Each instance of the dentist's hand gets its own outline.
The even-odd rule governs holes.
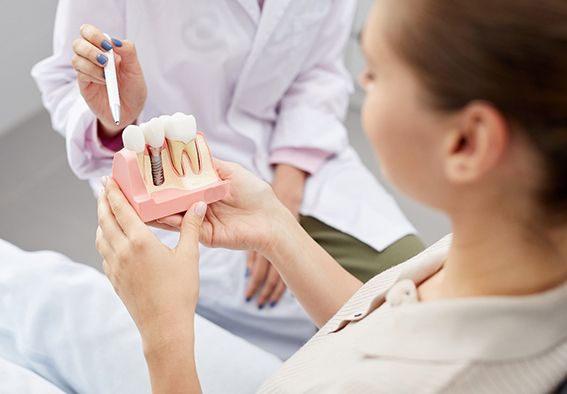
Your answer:
[[[147,95],[147,88],[134,44],[127,40],[121,41],[117,39],[108,40],[102,32],[94,26],[85,23],[80,30],[81,37],[73,42],[74,55],[72,61],[73,67],[77,74],[81,94],[99,121],[100,132],[109,137],[115,136],[128,125],[134,123],[143,109]],[[121,125],[115,125],[110,111],[104,76],[104,65],[109,61],[105,52],[114,49],[121,103]]]
[[[96,247],[104,259],[103,264],[104,271],[127,308],[140,331],[145,346],[159,346],[173,337],[182,336],[188,325],[192,323],[199,293],[199,251],[198,247],[200,227],[207,208],[203,202],[194,205],[183,217],[180,232],[180,240],[176,248],[172,250],[161,243],[139,218],[118,187],[112,180],[108,180],[104,191],[99,198],[98,208],[99,226],[97,230]]]

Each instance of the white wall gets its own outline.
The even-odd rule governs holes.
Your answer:
[[[40,110],[41,106],[40,96],[35,84],[30,76],[31,67],[38,61],[46,57],[51,53],[52,33],[57,0],[2,0],[1,4],[2,8],[0,19],[0,51],[1,55],[0,70],[0,86],[2,91],[0,109],[0,135],[22,122]]]
[[[360,48],[359,40],[358,36],[363,27],[373,0],[358,0],[358,9],[353,26],[353,29],[349,43],[346,50],[346,64],[352,75],[356,78],[364,68],[365,62],[364,57]],[[356,91],[351,101],[354,106],[360,106],[364,95],[358,84],[355,83]]]

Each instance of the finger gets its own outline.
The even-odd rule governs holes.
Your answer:
[[[104,72],[101,68],[95,65],[87,59],[78,55],[74,55],[71,62],[74,70],[81,73],[85,74],[101,82],[105,82],[105,79],[103,78]]]
[[[269,262],[259,255],[258,254],[256,260],[254,263],[248,287],[245,293],[246,300],[248,303],[257,292],[263,283],[266,277],[268,270],[269,266]]]
[[[106,85],[105,81],[101,79],[92,77],[79,71],[76,71],[77,75],[77,78],[80,84],[88,84],[93,83],[99,85]]]
[[[213,164],[219,175],[223,180],[230,179],[235,169],[238,165],[234,163],[220,160],[221,159],[213,158]]]
[[[207,210],[207,205],[201,201],[192,206],[186,213],[181,224],[180,237],[176,250],[180,253],[187,255],[198,252],[198,246],[200,235],[200,228]]]
[[[255,251],[249,251],[247,259],[246,264],[248,272],[248,277],[251,272],[254,265],[255,260],[257,255]]]
[[[136,237],[149,232],[149,230],[135,212],[118,186],[111,178],[107,178],[105,188],[106,196],[117,223],[128,238]]]
[[[132,41],[128,40],[121,41],[117,39],[113,39],[114,47],[115,52],[121,57],[121,61],[122,65],[131,66],[138,66],[139,64],[137,53],[137,50],[135,45]],[[120,42],[120,46],[116,45]]]
[[[274,308],[281,299],[287,289],[287,287],[284,281],[282,280],[281,279],[276,288],[273,292],[269,302],[270,303],[270,307]]]
[[[180,230],[182,225],[184,215],[176,214],[178,215],[173,215],[159,219],[158,218],[157,223],[168,226],[178,231]]]
[[[92,44],[84,39],[78,38],[73,42],[72,47],[75,54],[90,61],[94,65],[99,69],[101,69],[105,66],[108,61],[108,56],[104,54],[102,50]]]
[[[111,272],[111,268],[109,263],[105,260],[102,261],[102,266],[104,274],[108,277],[110,278]]]
[[[267,278],[261,291],[258,300],[258,305],[262,308],[267,302],[271,297],[275,290],[277,286],[281,281],[280,275],[276,269],[270,264],[268,272]]]
[[[209,221],[209,216],[206,216],[201,226],[200,237],[200,242],[205,245],[211,247],[213,246],[214,242],[214,236],[215,232],[213,224]]]
[[[151,227],[161,229],[166,231],[177,232],[180,230],[176,228],[174,228],[166,224],[162,224],[158,220],[154,221],[146,223],[146,225]]]
[[[127,242],[127,238],[119,225],[111,209],[106,195],[103,192],[98,199],[97,210],[99,227],[107,242],[109,242],[112,249],[117,250],[120,244],[123,244]]]
[[[97,250],[103,259],[107,261],[114,261],[115,258],[113,249],[112,248],[104,236],[103,231],[99,226],[96,233],[96,240],[95,245]]]
[[[113,48],[112,44],[108,40],[106,36],[100,30],[94,26],[89,24],[83,24],[80,28],[80,34],[82,38],[83,38],[96,47],[104,51],[108,51]]]
[[[117,278],[115,272],[113,268],[113,265],[106,260],[103,260],[102,265],[104,274],[109,280],[116,294],[120,296],[119,287],[117,283]]]

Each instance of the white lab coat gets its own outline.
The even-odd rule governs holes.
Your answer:
[[[53,127],[65,136],[70,166],[80,179],[89,179],[98,190],[98,177],[110,174],[112,153],[101,147],[96,138],[96,119],[80,95],[71,63],[73,40],[78,37],[80,24],[89,23],[118,38],[127,38],[135,42],[148,87],[148,97],[141,120],[178,111],[195,114],[200,130],[204,131],[214,155],[222,159],[238,162],[269,182],[272,178],[270,153],[281,148],[315,148],[332,154],[331,158],[315,173],[308,178],[301,213],[312,216],[343,232],[350,234],[378,250],[382,250],[404,236],[416,232],[392,199],[363,165],[348,143],[347,133],[342,123],[347,108],[352,82],[343,64],[342,53],[347,42],[356,5],[356,0],[267,0],[261,13],[257,0],[60,0],[54,36],[54,54],[37,65],[32,72],[42,92],[43,102],[52,116]],[[215,272],[214,282],[233,281],[230,270],[203,264],[202,277],[206,277],[209,269]],[[242,297],[233,293],[241,284],[225,283],[228,297]],[[209,311],[215,316],[219,312],[220,293],[216,292],[216,309]],[[239,278],[243,270],[243,256],[238,263]],[[306,326],[301,336],[309,334]]]

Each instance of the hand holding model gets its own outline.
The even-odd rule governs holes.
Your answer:
[[[161,243],[143,222],[132,208],[116,183],[110,179],[105,179],[105,191],[100,195],[98,207],[99,222],[96,245],[104,259],[103,266],[117,292],[128,308],[144,337],[154,344],[167,339],[156,336],[165,335],[149,326],[150,322],[160,328],[169,319],[175,322],[174,328],[184,329],[177,324],[185,321],[190,324],[196,305],[199,291],[198,252],[199,241],[210,247],[253,250],[270,258],[283,235],[281,229],[299,225],[291,213],[280,202],[269,185],[238,165],[216,160],[215,165],[222,179],[231,183],[231,196],[207,206],[202,202],[195,203],[185,214],[168,217],[165,222],[180,220],[170,224],[180,229],[180,240],[176,249],[170,249]],[[173,314],[181,310],[187,311],[186,319]],[[159,316],[151,315],[158,312]]]
[[[283,221],[296,220],[286,207],[282,205],[269,184],[259,179],[254,175],[241,167],[240,165],[215,159],[214,163],[220,177],[224,181],[230,182],[231,188],[230,196],[209,206],[207,215],[200,231],[202,243],[209,247],[248,250],[266,255],[278,238],[279,231],[278,227]],[[178,214],[159,219],[154,224],[164,228],[181,230],[184,216]]]

